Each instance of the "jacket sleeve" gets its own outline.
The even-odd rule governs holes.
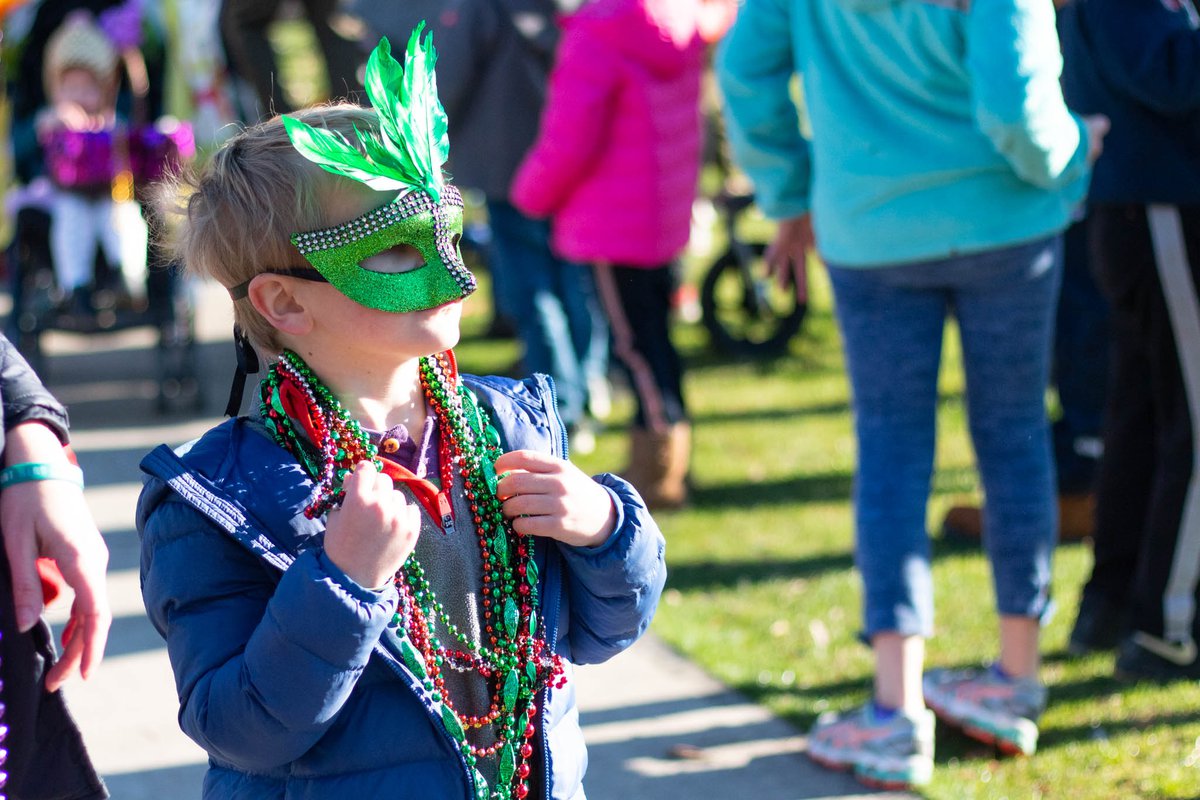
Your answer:
[[[1067,110],[1060,86],[1062,63],[1053,5],[1042,0],[975,0],[968,14],[966,32],[966,68],[972,89],[973,112],[979,128],[1022,180],[1045,189],[1061,189],[1091,174],[1086,159],[1089,144],[1082,120]]]
[[[3,406],[3,424],[6,432],[19,424],[31,421],[39,421],[51,428],[63,444],[69,443],[67,411],[46,389],[32,368],[8,339],[0,335],[0,396]]]
[[[570,604],[570,660],[577,664],[601,663],[627,648],[643,634],[651,622],[666,579],[665,541],[640,497],[627,482],[609,473],[595,477],[613,496],[619,512],[617,528],[605,543],[595,548],[564,546],[560,548],[567,566]]]
[[[168,499],[151,512],[142,527],[142,592],[150,619],[166,641],[180,700],[179,723],[184,732],[218,760],[246,772],[261,773],[279,768],[307,752],[330,727],[356,683],[398,600],[394,588],[379,593],[360,588],[315,549],[301,554],[276,582],[269,569],[190,506]]]
[[[1154,111],[1164,114],[1185,114],[1200,110],[1200,28],[1192,28],[1184,10],[1171,11],[1157,0],[1124,1],[1117,3],[1091,0],[1077,4],[1081,24],[1086,27],[1090,44],[1089,53],[1105,80],[1119,92]]]
[[[757,205],[769,217],[778,219],[793,217],[810,210],[811,147],[801,133],[799,112],[791,97],[790,87],[796,62],[788,3],[783,0],[746,0],[733,27],[718,49],[716,74],[724,99],[723,112],[730,144],[736,160],[755,185]]]
[[[597,154],[608,137],[607,121],[612,118],[617,78],[612,56],[597,42],[587,35],[584,25],[576,24],[563,38],[556,63],[551,73],[549,89],[537,140],[518,169],[513,181],[511,200],[516,207],[532,218],[546,218],[556,213],[587,174]]]

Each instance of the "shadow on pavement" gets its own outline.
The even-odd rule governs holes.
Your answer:
[[[169,398],[167,410],[159,410],[158,354],[152,345],[103,347],[88,342],[86,352],[55,353],[46,357],[40,376],[51,391],[68,407],[73,427],[88,430],[166,425],[188,418],[218,415],[223,411],[234,369],[232,347],[227,341],[196,343],[194,350],[194,375],[198,382],[198,397],[187,388],[182,396]]]
[[[623,706],[582,714],[590,759],[585,785],[589,800],[684,799],[726,796],[753,772],[754,800],[798,800],[822,798],[878,797],[887,793],[873,792],[848,776],[830,772],[810,763],[802,753],[803,741],[793,729],[747,705],[745,697],[726,691],[708,695]]]
[[[191,787],[200,787],[207,764],[191,764],[186,765],[103,777],[114,800],[165,800],[192,797]]]

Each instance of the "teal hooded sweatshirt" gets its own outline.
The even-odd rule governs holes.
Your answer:
[[[1059,83],[1062,61],[1051,0],[746,0],[717,57],[730,142],[737,160],[755,184],[759,206],[769,218],[790,218],[811,210],[819,250],[826,261],[848,267],[869,267],[948,257],[1027,242],[1062,231],[1085,196],[1089,174],[1086,128],[1065,106]],[[801,92],[791,82],[798,74]]]

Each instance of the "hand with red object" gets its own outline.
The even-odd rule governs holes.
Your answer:
[[[39,557],[53,560],[64,582],[72,588],[75,595],[63,639],[63,655],[46,675],[46,690],[55,691],[77,670],[86,680],[101,660],[112,618],[104,579],[109,555],[79,486],[64,480],[37,480],[14,484],[0,491],[0,527],[12,575],[15,608],[19,630],[25,633],[35,624],[43,609],[44,591],[38,564]],[[5,435],[4,463],[68,463],[67,455],[54,433],[39,422],[29,422],[14,427]]]
[[[617,513],[612,497],[606,490],[570,462],[537,451],[520,450],[502,454],[494,464],[498,474],[497,495],[501,501],[504,515],[512,520],[514,530],[520,534],[552,538],[573,546],[597,546],[605,542],[615,529]]]

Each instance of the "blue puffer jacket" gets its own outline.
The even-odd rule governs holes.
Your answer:
[[[142,589],[149,617],[166,640],[180,699],[180,725],[211,757],[202,795],[208,800],[333,800],[386,798],[472,798],[470,771],[437,716],[439,706],[403,664],[399,640],[387,625],[396,602],[395,589],[377,593],[359,587],[323,555],[323,522],[302,515],[314,485],[292,457],[243,418],[220,424],[179,455],[161,446],[141,462],[148,477],[136,514],[142,539]],[[604,474],[596,479],[612,493],[619,511],[618,528],[599,548],[576,548],[538,539],[544,635],[573,664],[602,662],[630,645],[648,627],[665,580],[664,540],[634,489],[618,478]],[[565,436],[548,379],[541,375],[525,381],[463,377],[490,413],[507,449],[533,449],[565,457]],[[545,798],[581,800],[586,757],[571,680],[564,689],[549,691],[540,701],[541,788]]]

